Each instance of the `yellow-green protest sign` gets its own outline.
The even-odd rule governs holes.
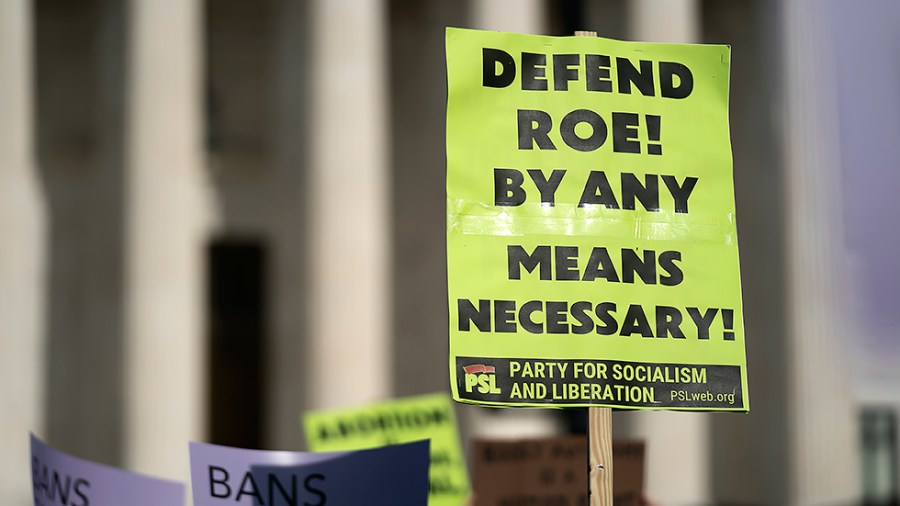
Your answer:
[[[726,46],[626,42],[592,37],[547,37],[448,28],[446,35],[448,83],[447,138],[447,221],[451,380],[454,399],[465,402],[509,406],[601,406],[648,409],[745,411],[749,409],[728,114],[730,48]]]
[[[404,398],[355,408],[306,413],[303,420],[309,450],[319,452],[340,451],[371,448],[392,444],[405,443],[426,439],[431,439],[431,460],[429,474],[429,506],[459,506],[469,497],[470,489],[467,468],[461,448],[457,425],[452,403],[448,395],[442,393]]]

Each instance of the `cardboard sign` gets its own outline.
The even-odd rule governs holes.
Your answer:
[[[506,441],[502,440],[476,440],[473,444],[473,489],[476,500],[475,506],[498,506],[506,504],[545,504],[579,506],[588,504],[588,475],[587,444],[585,436],[570,436],[557,438]]]
[[[613,442],[613,452],[614,470],[613,479],[614,505],[619,506],[639,506],[644,503],[642,500],[644,489],[645,455],[645,445],[643,441],[623,440]]]
[[[434,394],[400,399],[357,408],[307,413],[303,419],[308,447],[315,451],[335,451],[376,447],[384,445],[423,439],[431,439],[430,494],[428,504],[432,506],[459,506],[469,495],[469,484],[465,460],[460,444],[456,420],[451,401],[446,394]]]
[[[530,505],[588,506],[588,472],[587,441],[585,436],[565,436],[555,438],[516,440],[476,440],[473,445],[473,489],[476,500],[474,506]],[[614,473],[614,505],[619,506],[639,506],[643,488],[643,443],[635,441],[613,441]]]
[[[362,504],[389,504],[401,506],[423,506],[427,504],[429,447],[428,440],[361,451],[321,453],[249,450],[198,443],[190,443],[193,497],[195,506],[260,505],[356,506]]]
[[[183,484],[145,476],[74,457],[53,448],[31,434],[31,457],[34,506],[180,506],[184,504],[185,488]]]
[[[447,219],[451,381],[454,399],[477,404],[516,406],[602,406],[644,409],[744,411],[749,410],[728,118],[729,50],[728,46],[637,43],[590,37],[546,37],[450,28],[446,34],[448,80],[447,141]]]

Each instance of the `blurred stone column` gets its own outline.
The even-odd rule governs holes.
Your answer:
[[[464,413],[464,420],[468,422],[473,436],[482,437],[537,437],[555,434],[562,430],[562,420],[549,410],[521,410],[517,409],[497,410],[465,405],[460,405],[459,409]],[[545,35],[547,28],[545,2],[541,0],[477,0],[472,2],[471,27],[476,29],[491,30],[538,35]]]
[[[448,390],[447,350],[448,328],[446,258],[445,148],[446,100],[445,27],[450,26],[467,26],[469,8],[468,1],[418,0],[391,0],[391,113],[391,171],[393,196],[391,202],[393,293],[393,345],[395,362],[393,383],[396,395],[411,395]]]
[[[42,333],[44,270],[44,211],[35,172],[33,144],[32,95],[33,84],[32,63],[32,2],[28,0],[5,0],[0,3],[0,239],[3,245],[0,253],[0,351],[0,439],[0,502],[17,506],[31,505],[29,431],[42,432]]]
[[[378,0],[316,0],[310,4],[311,49],[307,77],[311,84],[309,98],[311,105],[305,129],[309,132],[310,145],[306,207],[310,233],[309,296],[309,346],[307,390],[311,408],[324,408],[368,402],[389,396],[392,373],[390,330],[390,294],[388,205],[390,194],[388,165],[387,72],[385,6]]]
[[[263,440],[266,447],[275,449],[300,448],[303,440],[298,419],[307,403],[307,384],[310,379],[305,368],[297,365],[306,363],[310,330],[307,323],[311,312],[307,306],[314,297],[305,289],[310,275],[306,270],[307,246],[311,243],[305,218],[309,208],[306,204],[308,167],[307,161],[311,126],[308,121],[311,102],[309,94],[309,30],[312,24],[308,18],[309,3],[292,0],[278,0],[274,2],[273,26],[275,30],[273,96],[269,104],[272,111],[272,166],[277,175],[279,207],[273,218],[271,269],[277,276],[266,280],[271,294],[265,364],[265,399],[266,413]]]
[[[544,34],[545,26],[544,18],[546,13],[543,0],[477,0],[472,3],[473,12],[472,21],[472,28],[540,35]]]
[[[859,501],[859,446],[858,413],[849,382],[850,357],[840,347],[846,340],[849,310],[839,302],[845,286],[840,252],[843,239],[838,98],[831,50],[833,46],[831,31],[819,2],[808,0],[783,0],[781,4],[781,35],[783,42],[780,74],[783,85],[782,108],[786,195],[787,244],[789,329],[792,338],[789,347],[788,435],[790,439],[789,470],[793,478],[790,491],[791,503],[801,505],[852,504]]]
[[[685,43],[696,43],[700,41],[700,33],[699,0],[631,0],[628,4],[629,8],[628,19],[629,33],[628,37],[632,40],[656,42]]]
[[[646,441],[646,489],[652,498],[670,506],[708,503],[710,498],[709,459],[709,414],[680,412],[656,411],[617,414],[614,420],[615,436],[638,438]],[[697,0],[637,0],[628,2],[629,40],[678,43],[697,43],[700,39],[700,27]]]
[[[130,6],[126,150],[127,230],[125,371],[126,389],[125,443],[127,464],[131,469],[183,480],[189,475],[187,441],[203,437],[205,404],[203,327],[204,247],[203,162],[201,138],[202,84],[202,13],[200,0],[131,0]]]

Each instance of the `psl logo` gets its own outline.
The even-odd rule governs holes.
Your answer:
[[[497,387],[496,382],[495,367],[478,364],[464,367],[465,377],[465,386],[466,392],[470,393],[477,388],[478,393],[485,394],[500,394],[501,390]]]

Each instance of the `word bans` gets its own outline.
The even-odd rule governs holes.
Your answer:
[[[255,504],[273,506],[279,504],[313,506],[324,506],[327,502],[327,495],[322,486],[326,479],[322,473],[314,473],[304,476],[301,483],[296,474],[290,473],[290,480],[280,478],[273,473],[255,473],[251,471],[244,472],[240,478],[234,479],[229,471],[223,467],[210,465],[208,469],[209,487],[209,496],[216,499],[223,499],[232,500],[237,503],[241,502],[244,497],[252,497]]]
[[[46,501],[50,504],[59,504],[65,506],[90,506],[89,492],[91,487],[90,481],[84,478],[70,475],[52,468],[48,465],[41,462],[36,456],[32,458],[32,477],[35,500]]]
[[[669,338],[686,339],[688,335],[700,340],[710,340],[710,330],[719,315],[724,329],[722,336],[725,341],[734,341],[734,309],[729,309],[688,307],[683,310],[677,307],[660,305],[653,306],[649,314],[641,304],[630,304],[623,314],[615,302],[603,302],[596,304],[586,301],[575,302],[531,300],[519,305],[517,301],[483,299],[477,300],[477,306],[471,300],[460,298],[457,302],[458,331],[471,332],[473,326],[480,332],[517,333],[520,329],[532,334],[567,334],[584,335],[588,334],[630,336],[637,335],[647,338]],[[651,316],[656,324],[651,324]]]
[[[504,88],[511,85],[519,74],[521,90],[548,91],[552,80],[554,91],[568,91],[570,82],[583,81],[584,90],[591,92],[613,92],[630,95],[635,87],[643,96],[657,96],[675,99],[684,99],[692,93],[694,81],[691,69],[679,62],[639,60],[637,66],[628,58],[597,54],[548,54],[521,52],[518,65],[512,55],[501,49],[483,48],[483,87]],[[546,75],[549,69],[551,76]]]

